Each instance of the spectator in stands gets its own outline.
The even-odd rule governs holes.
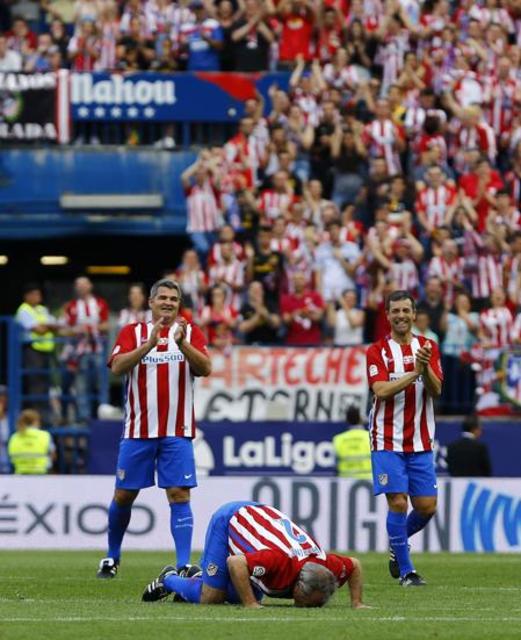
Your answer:
[[[240,18],[234,23],[231,38],[233,43],[234,67],[237,71],[249,72],[264,71],[268,69],[270,48],[276,38],[266,19],[266,10],[261,0],[244,0],[244,16]]]
[[[68,54],[71,65],[71,69],[78,72],[87,71],[93,71],[100,55],[101,43],[97,31],[95,22],[89,18],[84,18],[80,24],[77,34],[72,37],[68,46]]]
[[[471,311],[472,302],[468,293],[461,291],[456,294],[453,306],[446,315],[445,334],[441,347],[443,369],[446,380],[442,392],[442,405],[447,413],[455,412],[458,405],[469,408],[474,396],[475,378],[469,362],[469,355],[473,346],[476,342],[479,325],[479,313]]]
[[[7,72],[16,72],[22,70],[22,57],[19,52],[9,48],[7,38],[4,34],[0,33],[0,71]]]
[[[218,71],[220,67],[219,53],[222,49],[224,38],[220,25],[214,18],[208,17],[206,9],[202,0],[192,0],[190,7],[195,19],[181,25],[179,36],[180,47],[187,52],[187,70],[192,71]]]
[[[104,340],[109,328],[109,308],[107,302],[101,297],[93,294],[93,285],[88,277],[77,277],[74,283],[75,298],[66,304],[64,310],[64,323],[63,334],[71,338],[62,352],[61,357],[64,362],[74,381],[77,415],[77,421],[81,424],[87,424],[89,420],[95,413],[94,408],[97,403],[97,396],[100,386],[101,367],[105,365],[103,361],[105,351]]]
[[[337,122],[331,141],[331,152],[334,169],[334,181],[332,199],[339,208],[355,202],[363,184],[363,178],[366,172],[366,163],[367,151],[362,139],[363,126],[357,122],[354,129],[342,128],[340,122]]]
[[[120,311],[119,314],[117,324],[118,328],[121,328],[128,324],[142,322],[151,322],[151,312],[148,308],[146,291],[143,283],[134,283],[129,286],[128,295],[128,306]]]
[[[282,296],[281,303],[281,311],[282,319],[286,327],[285,344],[303,346],[311,345],[316,346],[321,343],[321,322],[324,315],[326,306],[320,294],[307,288],[307,276],[300,271],[293,274],[293,293]]]
[[[202,264],[206,264],[207,255],[216,237],[216,233],[221,223],[222,214],[219,205],[219,196],[215,165],[208,152],[202,152],[197,160],[182,173],[181,179],[187,200],[187,231]]]
[[[208,282],[207,277],[204,271],[201,267],[197,254],[194,250],[190,249],[184,252],[181,263],[175,272],[174,280],[180,285],[182,291],[183,297],[182,303],[184,308],[188,308],[197,314],[201,311],[203,304],[204,297],[208,289]]]
[[[227,304],[232,306],[234,310],[238,311],[242,303],[242,293],[244,289],[245,279],[244,263],[235,256],[233,242],[229,241],[221,241],[220,246],[220,261],[210,266],[208,270],[208,280],[210,287],[219,284],[227,291]]]
[[[449,444],[447,450],[447,463],[449,474],[453,477],[491,477],[492,471],[490,457],[487,445],[479,441],[482,434],[482,429],[479,417],[475,414],[470,414],[464,419],[462,427],[462,436],[457,440]]]
[[[238,314],[231,306],[226,304],[226,291],[222,285],[215,285],[210,291],[210,303],[204,307],[201,313],[199,322],[201,327],[206,333],[208,344],[223,351],[228,355],[234,341],[234,331],[237,325]]]
[[[67,60],[67,58],[69,39],[64,22],[60,19],[56,18],[57,19],[53,19],[50,25],[50,34],[54,45],[58,47],[63,61]]]
[[[316,22],[315,6],[311,0],[281,0],[277,6],[277,13],[281,24],[280,31],[280,44],[278,69],[285,70],[292,68],[300,57],[307,62],[311,61],[313,56],[313,32]]]
[[[267,302],[277,305],[281,286],[283,267],[283,259],[282,255],[271,248],[272,234],[272,230],[270,226],[264,225],[258,229],[257,241],[254,247],[247,247],[247,272],[246,270],[247,281],[259,281],[263,285]]]
[[[334,220],[327,226],[328,239],[320,243],[316,251],[316,269],[318,281],[317,288],[327,302],[337,300],[345,290],[355,288],[355,274],[362,261],[362,255],[357,244],[351,241],[343,242],[340,236],[341,227],[339,222]]]
[[[55,457],[55,447],[49,432],[41,429],[41,417],[37,411],[30,409],[25,409],[19,416],[16,426],[16,432],[10,437],[8,445],[8,454],[15,474],[21,474],[42,475],[48,473]]]
[[[10,472],[11,468],[7,449],[10,431],[7,413],[7,387],[4,385],[0,385],[0,474],[6,474]]]
[[[363,328],[365,321],[365,311],[357,307],[357,297],[356,290],[352,289],[346,289],[336,301],[329,301],[327,305],[327,322],[328,326],[333,332],[333,345],[340,346],[359,345],[363,343]]]
[[[130,16],[128,22],[128,28],[123,29],[123,17],[120,24],[121,36],[117,42],[119,50],[115,55],[120,58],[119,64],[122,69],[133,70],[148,70],[156,55],[154,42],[151,36],[148,26],[140,16]],[[97,45],[101,49],[101,42]]]
[[[417,307],[417,311],[421,310],[425,310],[430,318],[430,327],[440,340],[443,338],[446,312],[446,306],[443,294],[443,289],[441,280],[436,276],[431,276],[426,280],[424,295],[421,299]]]
[[[248,295],[247,299],[243,304],[239,312],[239,318],[238,330],[242,335],[245,343],[251,345],[271,345],[278,343],[278,332],[281,325],[281,319],[277,312],[277,307],[271,302],[265,299],[264,289],[261,283],[257,281],[252,281],[248,288]]]
[[[26,372],[24,379],[24,394],[29,396],[24,402],[24,406],[34,408],[38,410],[46,423],[50,421],[49,402],[49,392],[51,384],[51,371],[52,357],[55,350],[55,342],[54,337],[57,330],[57,321],[43,304],[42,290],[37,283],[29,283],[24,286],[23,302],[18,308],[15,318],[23,330],[22,341],[23,345],[22,364]]]
[[[416,314],[416,319],[412,330],[415,335],[419,335],[424,337],[437,343],[439,342],[439,338],[437,334],[430,329],[430,317],[428,312],[424,309],[419,309]]]

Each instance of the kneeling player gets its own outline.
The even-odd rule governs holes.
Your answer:
[[[191,578],[180,576],[173,567],[165,567],[157,579],[148,584],[141,598],[145,601],[157,601],[165,598],[171,593],[175,594],[175,600],[204,604],[241,603],[248,608],[260,608],[263,595],[278,598],[292,598],[298,607],[319,607],[325,604],[337,588],[348,582],[352,608],[364,608],[362,601],[362,576],[360,562],[353,558],[326,553],[306,532],[275,508],[253,502],[232,502],[224,505],[214,513],[207,528],[200,575]]]

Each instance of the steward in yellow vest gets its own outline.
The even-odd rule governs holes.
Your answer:
[[[29,284],[24,287],[24,300],[18,309],[15,318],[17,322],[24,330],[22,339],[23,349],[23,366],[25,373],[23,380],[23,394],[30,397],[23,400],[23,407],[32,407],[38,410],[46,424],[50,419],[49,391],[51,384],[51,371],[52,357],[55,347],[54,334],[57,328],[56,321],[42,303],[42,293],[37,284]]]
[[[372,480],[371,463],[371,457],[369,437],[368,431],[361,425],[359,410],[355,407],[349,407],[347,411],[347,421],[352,427],[334,437],[333,441],[337,462],[337,472],[338,476],[359,479]]]
[[[13,466],[15,474],[46,474],[49,470],[54,449],[50,434],[40,429],[40,417],[37,411],[29,409],[22,412],[17,423],[17,431],[11,437],[8,444],[8,455]]]

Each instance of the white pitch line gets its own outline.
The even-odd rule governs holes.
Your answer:
[[[79,622],[90,622],[99,621],[103,622],[146,621],[150,622],[160,620],[161,622],[178,621],[197,623],[235,622],[262,623],[285,622],[291,623],[330,622],[354,622],[353,616],[300,618],[288,617],[261,617],[263,614],[253,614],[259,617],[218,617],[168,616],[151,618],[146,616],[120,617],[70,617],[48,618],[34,618],[24,617],[2,618],[2,623],[28,623],[33,622],[37,623],[48,622],[66,623]],[[438,616],[424,617],[408,617],[402,616],[380,617],[366,617],[362,613],[356,622],[426,622],[521,622],[521,617],[490,617],[486,618]]]

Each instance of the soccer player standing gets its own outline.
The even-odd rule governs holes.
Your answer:
[[[374,490],[375,495],[385,493],[388,505],[387,526],[391,550],[389,569],[393,578],[399,578],[402,586],[421,586],[426,583],[415,570],[409,555],[408,538],[425,527],[436,511],[437,487],[432,448],[435,428],[433,398],[440,396],[443,377],[437,344],[423,337],[414,335],[411,330],[416,314],[414,298],[406,291],[398,290],[389,295],[386,302],[386,314],[391,327],[391,334],[370,346],[367,353],[367,375],[374,397],[370,418],[370,433]],[[413,508],[407,516],[409,497]]]
[[[128,324],[120,331],[108,363],[114,374],[127,374],[126,412],[124,432],[119,451],[115,493],[109,509],[107,557],[101,560],[97,574],[99,578],[115,578],[119,564],[122,540],[130,520],[132,505],[141,489],[155,485],[154,475],[157,468],[158,486],[165,489],[171,512],[170,525],[175,544],[178,569],[189,563],[193,526],[189,488],[197,486],[192,440],[195,435],[193,401],[195,376],[208,376],[211,372],[211,362],[207,352],[205,339],[200,329],[180,316],[181,290],[177,282],[169,279],[161,279],[152,286],[149,301],[153,321]]]

